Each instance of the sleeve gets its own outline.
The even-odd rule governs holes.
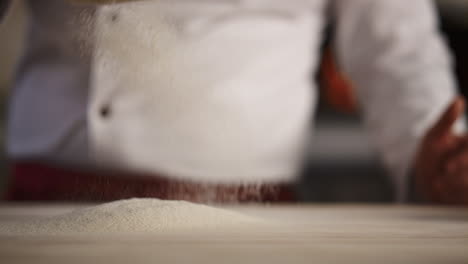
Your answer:
[[[395,186],[397,200],[402,201],[406,199],[409,180],[408,176],[414,156],[422,137],[455,96],[456,92],[451,59],[438,28],[434,4],[428,0],[335,0],[333,10],[336,19],[335,46],[340,66],[353,83],[366,126],[370,134],[371,139],[381,154],[383,162],[388,169]]]

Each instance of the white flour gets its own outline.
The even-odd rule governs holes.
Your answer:
[[[33,221],[16,223],[7,223],[0,225],[0,235],[53,235],[115,233],[153,233],[171,231],[182,231],[231,228],[238,227],[245,227],[261,223],[258,219],[223,209],[182,201],[168,201],[156,199],[130,199],[117,201],[83,209],[76,210],[66,214]]]

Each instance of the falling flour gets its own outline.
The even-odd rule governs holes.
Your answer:
[[[238,227],[246,227],[260,223],[261,220],[231,211],[183,201],[170,201],[155,199],[131,199],[112,202],[73,211],[69,213],[52,217],[26,222],[7,223],[0,225],[0,235],[58,235],[81,234],[118,233],[152,233],[172,231],[183,231],[213,229],[226,229]]]

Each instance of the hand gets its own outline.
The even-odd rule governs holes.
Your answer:
[[[458,117],[463,114],[465,107],[465,100],[461,97],[457,97],[432,128],[428,132],[423,139],[418,153],[415,160],[415,186],[417,191],[428,199],[433,202],[468,205],[468,135],[457,135],[453,133],[452,128]]]

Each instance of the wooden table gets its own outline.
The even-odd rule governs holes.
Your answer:
[[[223,230],[211,233],[204,233],[153,235],[125,235],[62,237],[0,237],[0,263],[46,263],[50,264],[61,263],[239,263],[425,263],[468,263],[468,208],[388,206],[337,205],[333,206],[317,205],[296,205],[262,206],[253,205],[228,207],[244,213],[282,222],[284,226],[268,227],[242,232]],[[81,206],[75,205],[2,205],[0,209],[0,224],[10,221],[17,221],[62,213]]]

